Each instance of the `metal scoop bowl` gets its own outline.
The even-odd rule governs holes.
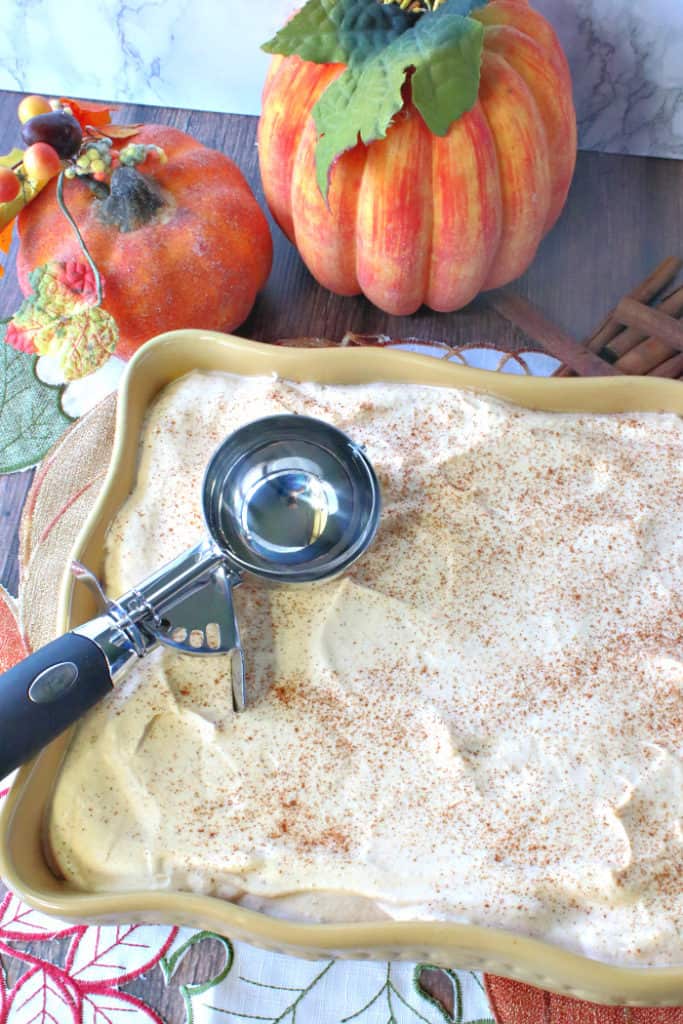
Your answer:
[[[329,579],[346,570],[367,548],[376,533],[381,507],[377,478],[363,450],[340,431],[323,421],[296,415],[279,415],[251,422],[231,434],[214,453],[207,466],[202,487],[203,514],[208,534],[200,543],[161,568],[115,601],[107,597],[95,576],[77,562],[73,568],[75,575],[98,591],[103,613],[32,654],[0,677],[0,778],[28,759],[99,701],[132,665],[160,643],[187,654],[229,655],[234,709],[240,712],[247,702],[243,653],[231,593],[245,573],[276,584],[308,584]]]
[[[367,547],[375,533],[379,514],[379,489],[374,472],[362,450],[337,429],[321,421],[306,417],[280,415],[252,422],[233,433],[215,452],[206,470],[203,487],[204,516],[208,531],[233,569],[280,583],[306,583],[327,579],[347,569]]]

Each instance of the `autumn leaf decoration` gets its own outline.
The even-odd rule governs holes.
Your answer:
[[[0,473],[4,474],[26,469],[37,464],[72,422],[71,418],[64,413],[60,403],[61,388],[46,385],[37,379],[35,373],[36,357],[21,352],[3,343],[7,325],[0,325],[0,379],[3,385],[0,389]]]
[[[65,380],[73,380],[95,372],[113,353],[119,338],[115,320],[101,307],[104,284],[77,226],[65,204],[63,187],[65,171],[63,166],[57,181],[57,199],[61,210],[77,236],[84,259],[66,264],[54,262],[36,268],[29,277],[33,290],[10,320],[5,335],[5,342],[23,353],[51,357],[59,366]],[[126,138],[135,135],[141,125],[111,125],[111,107],[101,104],[88,104],[62,98],[58,104],[79,122],[85,142],[98,138]],[[36,194],[29,186],[31,182],[22,180],[22,192],[12,204],[7,204],[0,221],[12,218],[0,230],[0,250],[9,251],[14,220],[22,207]],[[22,152],[16,150],[4,160],[21,161]]]
[[[34,292],[28,296],[8,324],[5,341],[18,351],[49,356],[58,363],[66,381],[80,378],[99,368],[115,350],[118,338],[118,330],[112,317],[99,306],[93,277],[88,266],[76,261],[67,264],[55,262],[36,268],[29,277]]]
[[[111,152],[111,141],[135,136],[141,125],[111,125],[112,106],[61,99],[50,104],[77,119],[82,131],[81,147],[71,160],[63,160],[57,179],[57,201],[79,242],[81,256],[68,262],[50,262],[33,270],[29,278],[32,290],[10,320],[0,321],[0,378],[6,386],[0,390],[0,475],[36,465],[72,421],[61,406],[64,386],[47,384],[38,377],[38,358],[48,356],[60,370],[58,376],[68,382],[95,372],[114,352],[119,338],[116,322],[102,307],[105,283],[64,200],[64,178],[85,175],[92,186],[92,168],[77,166],[77,155],[93,150]],[[24,150],[15,149],[0,158],[0,165],[11,169],[20,181],[20,189],[15,199],[0,204],[0,278],[10,249],[15,221],[21,211],[48,182],[32,180],[23,164]]]
[[[61,96],[59,103],[62,108],[68,108],[73,116],[79,123],[85,135],[90,128],[105,129],[111,125],[111,114],[117,107],[100,103],[86,103]],[[140,125],[128,126],[134,130],[138,129]]]
[[[62,170],[57,182],[57,197],[60,208],[69,221],[79,240],[86,262],[73,260],[68,263],[51,262],[35,269],[29,277],[33,290],[8,323],[5,341],[20,352],[51,356],[59,365],[66,381],[77,379],[95,371],[113,354],[119,338],[115,319],[101,307],[103,292],[102,279],[64,202]]]

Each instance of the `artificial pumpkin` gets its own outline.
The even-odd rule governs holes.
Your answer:
[[[258,292],[268,277],[272,260],[272,242],[267,221],[241,171],[227,156],[204,146],[181,130],[148,123],[132,139],[136,144],[161,147],[167,162],[148,162],[141,169],[121,168],[112,174],[110,194],[99,197],[80,179],[64,182],[64,198],[104,282],[103,308],[114,317],[120,334],[115,354],[127,359],[147,338],[175,328],[197,328],[230,331],[247,318]],[[25,295],[31,293],[30,272],[44,264],[84,259],[76,235],[58,205],[54,179],[19,215],[18,278]],[[128,139],[116,144],[120,147],[132,141]]]
[[[558,219],[567,195],[576,159],[576,125],[570,76],[565,56],[551,25],[524,0],[493,0],[469,12],[484,27],[478,97],[471,108],[454,121],[442,136],[431,133],[412,101],[410,71],[403,88],[403,105],[389,126],[385,137],[345,150],[332,165],[326,199],[316,181],[315,153],[320,135],[311,112],[325,91],[346,69],[342,63],[314,63],[297,55],[273,57],[264,89],[258,138],[261,175],[267,202],[277,223],[296,246],[310,271],[321,284],[340,295],[365,294],[374,304],[390,314],[408,315],[425,303],[438,312],[461,309],[481,291],[501,286],[521,275],[532,262],[540,241]]]

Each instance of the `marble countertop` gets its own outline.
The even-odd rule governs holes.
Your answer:
[[[0,36],[0,88],[57,95],[61,94],[234,113],[259,113],[261,87],[269,59],[258,48],[299,4],[286,0],[112,0],[3,0],[3,32]],[[683,158],[683,3],[679,0],[648,0],[647,5],[628,0],[535,0],[535,6],[551,20],[562,40],[572,66],[582,148],[611,152]]]

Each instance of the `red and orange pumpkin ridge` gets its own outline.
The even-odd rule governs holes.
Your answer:
[[[479,95],[473,108],[453,123],[445,137],[433,136],[408,97],[385,138],[347,151],[333,164],[327,205],[316,184],[315,151],[317,136],[311,111],[324,89],[345,70],[342,64],[314,64],[294,56],[274,56],[264,89],[259,130],[259,160],[265,195],[274,218],[299,251],[310,272],[323,286],[340,295],[365,294],[374,304],[390,314],[409,315],[424,303],[437,311],[452,311],[463,307],[481,291],[503,285],[523,274],[532,261],[540,241],[558,219],[569,189],[576,159],[576,123],[568,64],[552,26],[524,0],[492,0],[470,14],[484,24],[484,44]]]

